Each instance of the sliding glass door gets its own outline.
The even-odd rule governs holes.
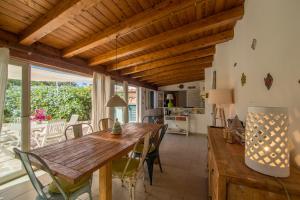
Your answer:
[[[4,117],[2,123],[2,128],[0,134],[0,184],[1,184],[19,176],[24,174],[21,163],[18,159],[16,159],[12,148],[19,148],[25,150],[28,146],[28,129],[25,124],[27,119],[21,116],[25,115],[24,111],[26,111],[26,102],[28,102],[26,98],[27,93],[22,92],[26,82],[28,73],[30,69],[29,65],[21,63],[11,61],[8,67],[8,79],[5,98]]]

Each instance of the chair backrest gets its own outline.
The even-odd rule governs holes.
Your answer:
[[[163,117],[161,116],[153,116],[147,115],[149,116],[144,116],[142,120],[142,123],[150,123],[159,124],[163,123]]]
[[[168,128],[168,124],[166,124],[162,126],[159,132],[159,135],[157,139],[153,141],[154,145],[156,150],[158,150],[164,136],[165,135]]]
[[[63,137],[65,128],[66,122],[65,120],[53,120],[49,121],[46,128],[46,132],[43,138],[41,145],[42,146],[55,143],[61,141],[62,137]]]
[[[72,115],[71,116],[71,117],[68,123],[70,125],[76,124],[78,121],[79,115],[75,114],[74,114]]]
[[[105,130],[109,128],[110,128],[110,122],[112,125],[114,121],[110,118],[102,118],[104,119],[100,119],[98,125],[99,130],[102,131],[100,130]]]
[[[68,133],[73,132],[73,138],[78,138],[83,136],[84,135],[83,130],[83,125],[86,125],[91,131],[92,133],[93,131],[93,130],[92,126],[88,123],[81,123],[79,124],[75,124],[67,126],[64,133],[66,140],[68,140]]]
[[[13,150],[20,159],[29,177],[31,182],[37,193],[41,199],[49,199],[49,198],[45,193],[43,189],[46,186],[43,186],[39,179],[37,177],[32,167],[32,160],[35,160],[35,162],[38,162],[42,169],[49,174],[51,178],[64,198],[64,199],[68,199],[67,195],[62,188],[62,187],[55,177],[52,173],[45,161],[36,155],[32,153],[29,153],[21,151],[16,148],[13,149]]]
[[[151,132],[150,132],[146,134],[143,141],[143,149],[142,154],[139,161],[139,165],[135,173],[132,175],[136,177],[136,178],[141,175],[143,171],[142,172],[143,165],[144,167],[144,162],[146,158],[149,148],[150,142]],[[133,155],[136,151],[137,147],[140,143],[139,141],[138,143],[136,143],[133,150],[130,155],[125,167],[123,171],[122,178],[123,178],[131,161],[131,159],[134,159]]]

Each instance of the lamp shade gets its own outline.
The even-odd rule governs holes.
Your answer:
[[[225,104],[232,104],[233,102],[233,93],[231,89],[213,89],[209,91],[208,102],[210,104],[218,104],[216,105]]]
[[[288,113],[287,108],[269,107],[249,107],[246,121],[245,144],[245,162],[247,166],[261,173],[272,176],[279,177],[289,177],[289,161],[288,138]]]
[[[127,104],[120,96],[116,95],[112,96],[109,100],[106,105],[108,107],[126,107],[127,105]]]
[[[166,99],[171,100],[173,100],[174,99],[173,94],[167,94],[167,95]]]

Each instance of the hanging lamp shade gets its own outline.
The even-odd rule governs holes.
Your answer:
[[[120,96],[116,95],[115,95],[111,97],[108,101],[106,105],[108,107],[126,107],[127,105],[127,104]]]

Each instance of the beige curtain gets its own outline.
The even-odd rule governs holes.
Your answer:
[[[3,115],[5,104],[5,95],[7,82],[8,76],[8,67],[9,53],[9,49],[5,48],[0,48],[0,131],[1,131],[4,114]]]
[[[111,80],[110,76],[106,76],[103,74],[98,73],[94,73],[93,75],[93,79],[92,100],[92,123],[94,130],[98,131],[98,123],[100,119],[105,118],[111,118],[112,114],[110,108],[106,107],[107,102],[111,96]]]
[[[126,81],[123,82],[124,94],[124,99],[128,106],[128,82]],[[129,106],[123,108],[123,115],[124,123],[128,123],[129,119],[128,112],[128,107]]]

